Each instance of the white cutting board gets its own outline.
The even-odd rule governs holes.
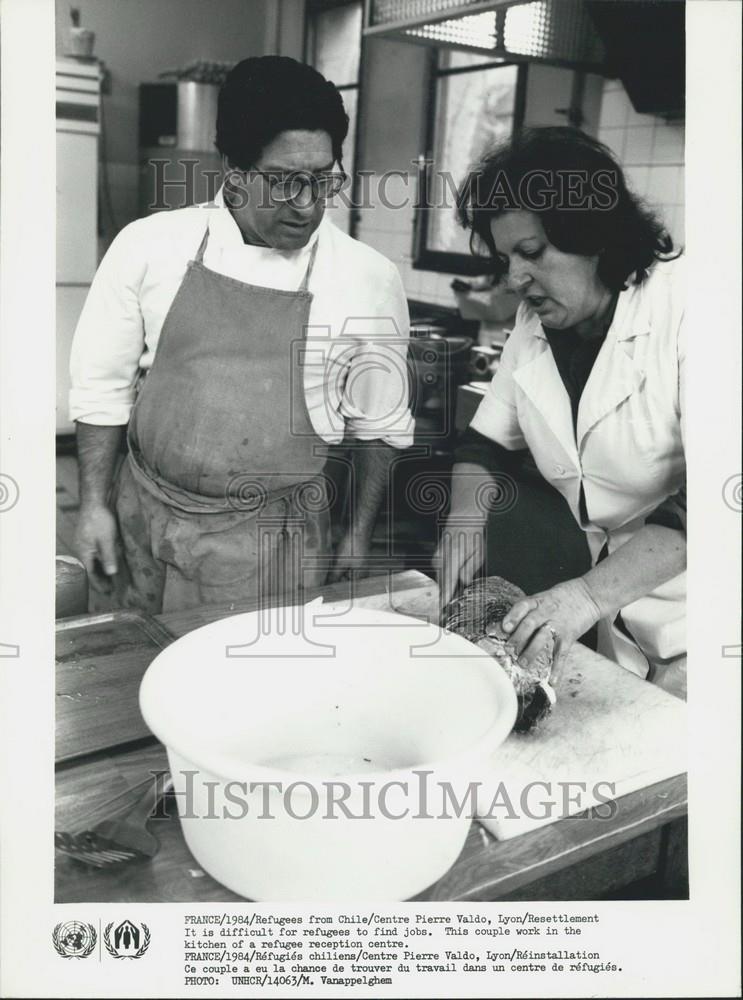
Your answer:
[[[493,788],[482,788],[477,802],[480,821],[499,839],[508,839],[686,771],[687,714],[686,703],[577,643],[568,659],[552,713],[530,734],[512,734],[492,760]]]
[[[549,717],[530,735],[512,734],[492,760],[492,788],[483,783],[477,803],[481,823],[499,839],[508,839],[686,771],[687,716],[686,703],[578,643],[569,656],[557,693],[557,703]],[[357,599],[358,606],[389,610],[437,621],[438,586],[418,572],[409,571],[390,578],[390,594]]]

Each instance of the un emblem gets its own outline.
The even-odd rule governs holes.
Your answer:
[[[134,959],[139,958],[145,953],[149,946],[151,937],[150,932],[146,924],[137,924],[127,919],[115,927],[113,921],[106,925],[103,934],[104,942],[107,950],[111,956],[117,959],[130,958]]]
[[[58,923],[51,934],[54,946],[59,955],[64,958],[84,958],[91,954],[95,947],[97,940],[97,933],[92,924],[75,921],[71,921],[63,923]]]

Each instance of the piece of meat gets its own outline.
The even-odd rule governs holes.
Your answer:
[[[552,650],[539,655],[531,668],[525,670],[506,651],[507,635],[501,628],[502,620],[512,605],[527,595],[516,586],[497,575],[476,580],[446,606],[441,625],[449,631],[462,636],[487,652],[502,666],[513,684],[518,700],[518,711],[514,731],[528,732],[551,711],[556,697],[549,683],[552,666]]]

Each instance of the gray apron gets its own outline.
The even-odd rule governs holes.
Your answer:
[[[117,481],[114,498],[124,555],[122,604],[152,613],[189,608],[206,603],[235,603],[255,598],[295,601],[303,588],[324,583],[331,546],[327,488],[322,472],[328,449],[312,427],[305,400],[300,358],[313,295],[307,290],[317,248],[316,241],[299,291],[293,292],[251,285],[213,271],[202,263],[209,234],[208,227],[164,321],[155,358],[133,407],[128,430],[129,453]]]

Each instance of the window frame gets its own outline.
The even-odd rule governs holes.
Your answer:
[[[418,170],[418,197],[415,208],[412,269],[475,277],[490,273],[491,268],[487,258],[463,253],[435,250],[428,245],[430,211],[420,207],[428,202],[429,172],[436,147],[436,128],[438,85],[440,80],[447,77],[497,68],[517,67],[517,76],[513,120],[512,135],[516,134],[524,122],[528,68],[525,62],[513,60],[505,61],[488,59],[488,54],[483,52],[483,63],[473,67],[441,68],[441,53],[453,47],[444,46],[432,49],[429,64],[429,92],[425,128],[425,148],[427,152],[426,165]]]

